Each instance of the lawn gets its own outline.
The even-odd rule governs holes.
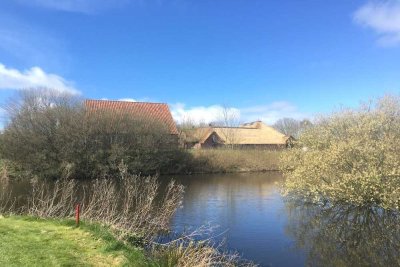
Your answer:
[[[0,266],[141,266],[148,265],[142,250],[138,248],[129,247],[118,241],[108,232],[100,226],[83,224],[78,228],[74,226],[74,222],[70,220],[47,220],[25,217],[10,216],[12,217],[0,217]]]

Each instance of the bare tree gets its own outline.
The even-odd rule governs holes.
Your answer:
[[[224,106],[222,109],[220,116],[219,114],[219,119],[217,123],[216,122],[217,126],[221,127],[221,132],[223,136],[221,136],[225,141],[227,146],[231,148],[234,148],[235,144],[237,144],[239,140],[238,128],[240,125],[240,113],[237,109],[231,108],[226,107],[228,106]]]
[[[312,126],[312,124],[309,120],[305,119],[300,121],[292,118],[283,118],[279,120],[273,125],[275,129],[288,136],[293,136],[294,138],[298,138],[302,132],[303,131],[307,128]]]

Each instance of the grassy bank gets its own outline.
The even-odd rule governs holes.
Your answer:
[[[24,206],[9,205],[13,200],[8,193],[12,188],[7,187],[11,184],[0,177],[0,266],[150,266],[171,267],[214,266],[253,266],[252,263],[244,262],[237,254],[220,251],[218,246],[204,235],[210,233],[208,227],[201,227],[191,232],[175,233],[170,232],[169,223],[183,197],[183,186],[170,182],[164,191],[160,191],[158,180],[154,177],[145,177],[130,175],[123,171],[118,184],[113,180],[101,179],[85,183],[85,188],[79,187],[76,180],[58,180],[51,185],[38,181],[32,182],[31,194],[25,196]],[[75,203],[81,203],[81,217],[83,221],[78,229],[73,223],[73,208]],[[160,234],[168,234],[172,234],[168,243],[158,243]],[[86,194],[80,195],[78,190],[85,190]]]
[[[201,150],[189,150],[194,159],[194,163],[192,167],[194,173],[206,173],[229,172],[251,172],[274,171],[279,170],[279,160],[281,152],[279,151],[259,150],[253,149],[243,150],[221,149],[205,149]]]
[[[149,250],[122,242],[116,239],[111,230],[103,226],[82,222],[78,228],[72,219],[44,219],[27,216],[8,216],[4,217],[0,215],[0,266],[125,266],[189,267],[196,266],[257,266],[252,263],[240,259],[237,254],[222,254],[213,247],[207,241],[197,242],[191,239],[182,239],[174,241],[167,246],[155,246]]]
[[[0,217],[0,266],[146,266],[150,264],[146,259],[141,249],[129,246],[117,240],[104,228],[94,224],[89,225],[84,223],[77,229],[72,220],[47,220],[21,216],[11,216],[9,217]]]

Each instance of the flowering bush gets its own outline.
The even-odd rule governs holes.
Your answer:
[[[316,121],[314,127],[306,130],[297,141],[294,148],[282,155],[282,169],[286,178],[284,189],[285,194],[301,196],[310,201],[318,203],[347,203],[359,206],[368,205],[378,206],[387,209],[399,209],[400,201],[400,98],[396,96],[387,96],[363,105],[357,109],[342,110],[327,116],[320,117]]]

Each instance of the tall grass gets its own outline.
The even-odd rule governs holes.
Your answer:
[[[276,151],[257,149],[246,149],[242,150],[236,149],[200,149],[196,150],[194,149],[190,151],[193,156],[194,160],[192,168],[194,173],[223,172],[255,172],[266,171],[279,170],[279,159],[282,152]]]
[[[29,215],[44,218],[64,218],[73,216],[73,206],[79,203],[82,209],[82,219],[91,222],[99,222],[111,227],[120,239],[127,239],[133,233],[145,241],[151,241],[158,233],[168,230],[169,222],[182,201],[184,190],[183,186],[172,181],[161,191],[157,177],[133,175],[128,173],[125,166],[120,166],[120,176],[116,179],[103,179],[91,180],[87,185],[79,186],[76,180],[70,180],[62,179],[57,181],[52,185],[46,182],[34,181],[32,185],[32,192],[24,212]]]

